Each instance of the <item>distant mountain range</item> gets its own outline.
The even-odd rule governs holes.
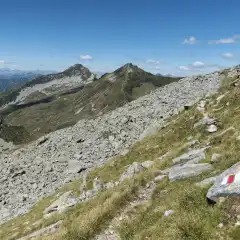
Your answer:
[[[43,78],[44,74],[45,75],[49,76],[47,78],[56,76],[53,74],[57,74],[57,71],[42,70],[24,71],[16,69],[4,68],[0,68],[0,92],[5,91],[6,91],[11,88],[19,87],[20,86],[28,81],[32,80],[39,77]],[[179,76],[175,76],[171,74],[165,74],[157,73],[156,76],[165,77],[175,78],[179,78]],[[97,78],[100,78],[107,73],[98,71],[96,72],[95,73]],[[60,72],[58,78],[62,76]]]
[[[40,76],[45,74],[54,73],[54,71],[44,71],[40,70],[32,71],[25,71],[14,69],[14,70],[7,68],[0,68],[0,91],[5,91],[11,88],[19,86],[25,82],[33,79]]]
[[[10,77],[15,76],[17,77],[22,76],[28,76],[41,75],[45,74],[56,73],[56,71],[50,70],[52,71],[48,70],[41,70],[25,71],[16,69],[4,68],[0,68],[0,75],[8,76]]]

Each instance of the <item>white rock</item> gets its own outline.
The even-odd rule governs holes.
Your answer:
[[[172,210],[167,210],[166,212],[165,210],[164,216],[167,217],[173,214],[175,212]]]
[[[235,224],[236,227],[240,227],[240,221],[237,221]]]
[[[165,175],[160,175],[154,178],[155,183],[156,182],[160,182],[166,177],[168,176]]]
[[[215,153],[214,152],[211,159],[211,163],[215,163],[216,162],[221,158],[221,154]]]
[[[153,164],[155,162],[151,161],[146,161],[141,163],[142,167],[146,168],[150,168]]]
[[[217,127],[217,125],[216,127],[213,123],[212,125],[208,126],[207,130],[209,133],[213,133],[217,131],[218,130]]]
[[[222,228],[224,227],[223,223],[220,223],[220,225],[219,223],[217,227],[221,229]]]

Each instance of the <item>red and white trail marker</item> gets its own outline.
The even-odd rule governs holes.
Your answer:
[[[232,184],[232,183],[239,184],[240,184],[240,172],[239,172],[235,174],[231,174],[229,175],[224,177],[221,183],[221,185]]]

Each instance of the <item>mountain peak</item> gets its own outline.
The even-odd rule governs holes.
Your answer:
[[[133,68],[134,66],[137,67],[131,63],[128,63],[123,66],[124,67],[128,67]]]
[[[81,64],[73,64],[75,65],[71,66],[64,71],[63,70],[63,74],[70,77],[73,76],[77,76],[82,75],[88,77],[90,77],[91,73],[88,68],[85,67]]]
[[[137,66],[132,64],[132,63],[128,63],[119,68],[115,71],[113,72],[116,74],[126,73],[137,72],[140,70],[140,71],[144,71]]]
[[[133,70],[136,69],[140,69],[135,65],[132,64],[132,63],[128,63],[126,64],[121,68],[124,69],[129,69],[127,70],[131,69]]]

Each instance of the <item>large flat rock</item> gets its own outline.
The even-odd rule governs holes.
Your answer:
[[[169,169],[169,180],[179,180],[194,176],[197,176],[204,172],[213,170],[213,166],[212,168],[211,164],[203,163],[205,164],[192,164],[176,165]]]

